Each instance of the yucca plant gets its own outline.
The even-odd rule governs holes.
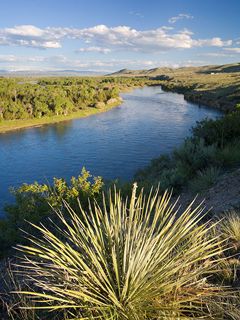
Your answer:
[[[127,200],[122,199],[120,192],[110,192],[108,197],[103,196],[103,203],[102,208],[96,203],[89,206],[88,212],[83,211],[79,202],[79,212],[75,212],[65,203],[68,213],[64,215],[58,211],[53,222],[49,220],[49,226],[33,226],[39,231],[39,236],[28,236],[31,245],[18,247],[24,254],[23,260],[21,264],[23,272],[28,278],[32,290],[19,293],[33,298],[36,307],[50,310],[53,319],[54,311],[64,310],[69,319],[107,319],[130,320],[157,319],[199,319],[206,316],[212,319],[220,319],[212,313],[210,316],[210,306],[214,301],[215,297],[225,293],[223,289],[210,283],[208,278],[218,265],[223,246],[218,236],[210,238],[207,235],[212,226],[206,223],[200,223],[203,215],[201,205],[192,210],[193,203],[180,214],[176,203],[170,203],[171,194],[165,192],[161,197],[157,190],[145,196],[142,190],[138,196],[134,185],[131,198]]]
[[[223,237],[227,238],[228,239],[232,242],[236,249],[240,249],[240,215],[238,212],[234,211],[227,214],[226,215],[222,220],[221,224],[220,225],[220,229],[222,233]]]

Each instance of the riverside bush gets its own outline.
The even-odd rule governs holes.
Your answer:
[[[197,124],[192,130],[194,138],[203,139],[206,145],[211,145],[215,144],[219,147],[224,147],[230,142],[240,137],[240,125],[239,127],[240,119],[240,111],[238,108],[237,111],[227,114],[220,118],[215,120],[211,119],[206,119],[199,122]]]
[[[65,179],[59,178],[54,178],[52,186],[45,183],[41,184],[37,182],[30,184],[24,184],[17,189],[12,189],[12,192],[15,196],[15,204],[9,205],[5,207],[6,217],[0,221],[0,252],[2,253],[17,242],[25,240],[20,236],[22,228],[26,230],[30,232],[31,226],[25,221],[29,221],[35,224],[45,221],[51,215],[52,211],[51,207],[55,209],[59,209],[62,208],[62,200],[65,199],[74,208],[77,204],[77,198],[81,199],[82,206],[86,208],[88,205],[88,199],[98,198],[103,186],[103,181],[101,177],[92,177],[90,174],[84,167],[78,177],[72,177],[69,184]]]
[[[153,160],[148,167],[137,172],[135,176],[136,180],[142,183],[146,181],[151,184],[156,184],[160,183],[160,187],[164,188],[174,188],[174,192],[180,192],[183,187],[188,187],[191,192],[200,192],[213,184],[219,174],[226,169],[240,164],[240,145],[239,141],[240,135],[240,111],[239,110],[215,120],[210,119],[206,119],[198,123],[192,130],[192,136],[186,139],[182,145],[174,151],[171,155],[163,156]]]

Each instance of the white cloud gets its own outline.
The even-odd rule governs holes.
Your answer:
[[[0,55],[0,63],[10,63],[14,62],[19,63],[28,62],[33,63],[37,63],[46,61],[47,58],[42,56],[30,56],[32,57],[27,56],[23,56],[7,55]]]
[[[237,47],[233,48],[224,48],[224,50],[235,54],[240,54],[240,47]]]
[[[13,62],[17,61],[16,60],[16,56],[12,55],[0,55],[0,63]]]
[[[44,30],[41,29],[31,25],[20,25],[22,26],[17,26],[13,28],[5,28],[6,35],[7,34],[15,36],[32,37],[42,37],[44,34]]]
[[[222,47],[232,45],[232,40],[225,41],[218,37],[207,39],[194,39],[193,34],[190,30],[186,29],[176,31],[171,27],[164,26],[155,29],[145,30],[137,30],[128,26],[109,27],[105,25],[99,25],[89,28],[80,29],[76,28],[49,27],[41,29],[31,25],[24,25],[11,28],[0,29],[0,45],[13,45],[46,49],[61,48],[61,42],[65,39],[72,39],[76,41],[83,41],[86,45],[78,50],[81,52],[91,52],[108,53],[111,51],[126,51],[150,53],[155,53],[164,52],[173,49],[188,49],[194,47]]]
[[[233,57],[234,55],[226,53],[218,52],[207,52],[209,53],[205,53],[199,54],[199,56],[214,57],[218,58],[219,56],[219,58],[226,57]]]
[[[108,48],[114,50],[155,53],[166,51],[172,49],[186,49],[199,46],[214,46],[219,47],[232,44],[232,40],[223,41],[221,38],[217,37],[210,39],[193,39],[193,33],[186,29],[174,32],[170,28],[162,27],[155,29],[142,31],[131,28],[128,26],[108,27],[104,25],[99,25],[91,28],[79,29],[73,29],[69,31],[68,36],[78,39],[82,39],[88,44],[93,44],[99,47]]]
[[[19,26],[15,26],[14,28],[10,28],[0,29],[0,45],[12,45],[29,47],[44,48],[42,49],[51,48],[60,48],[61,46],[59,39],[63,37],[57,34],[54,34],[50,28],[41,29],[32,25],[21,25]]]
[[[198,40],[198,44],[196,45],[201,46],[205,46],[222,47],[232,45],[232,40],[228,40],[224,41],[220,38],[219,37],[215,37],[211,39],[208,39]]]
[[[193,19],[194,17],[192,15],[184,13],[181,13],[176,16],[172,17],[167,21],[172,24],[173,24],[180,20],[186,19],[190,20],[188,19]]]
[[[96,52],[106,54],[111,52],[111,49],[106,48],[96,47],[92,46],[94,47],[79,48],[81,49],[76,50],[76,52]]]
[[[0,55],[1,69],[12,71],[22,70],[29,71],[50,71],[65,70],[100,71],[104,73],[110,72],[121,69],[125,68],[134,69],[150,69],[158,67],[170,67],[174,68],[186,66],[190,66],[207,64],[206,61],[195,60],[191,60],[179,61],[178,63],[174,63],[170,61],[156,60],[138,59],[134,60],[130,59],[109,59],[105,61],[97,59],[72,59],[63,55],[55,55],[47,57],[45,56],[24,56],[4,55]]]

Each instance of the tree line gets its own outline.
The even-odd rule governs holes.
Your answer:
[[[66,115],[86,108],[103,106],[111,99],[119,98],[119,91],[125,88],[130,87],[140,86],[144,84],[146,80],[142,79],[122,78],[48,78],[36,80],[22,79],[16,78],[12,79],[0,78],[0,121],[9,120],[49,117],[56,115]]]

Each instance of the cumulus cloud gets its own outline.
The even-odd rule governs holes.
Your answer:
[[[228,40],[224,41],[220,38],[219,37],[215,37],[211,39],[208,39],[198,40],[198,44],[196,45],[201,46],[206,46],[221,47],[228,46],[232,45],[232,40]]]
[[[181,20],[186,19],[190,20],[188,19],[193,19],[194,17],[192,15],[184,13],[181,13],[176,16],[172,17],[168,20],[169,23],[174,24],[178,21]]]
[[[50,28],[41,29],[32,25],[22,25],[11,28],[0,29],[0,45],[12,45],[29,47],[42,48],[44,49],[49,48],[60,48],[61,44],[59,40],[61,36],[59,37],[57,33],[55,35]]]
[[[205,46],[222,47],[232,45],[232,40],[225,41],[218,37],[207,39],[194,39],[192,32],[186,29],[176,31],[171,27],[160,27],[155,29],[145,30],[137,30],[128,26],[109,27],[105,25],[98,25],[93,27],[80,29],[79,28],[48,27],[43,29],[30,25],[24,25],[11,28],[0,29],[0,45],[13,45],[38,48],[47,49],[60,48],[61,44],[64,39],[72,39],[76,41],[84,42],[86,45],[78,50],[80,52],[91,52],[108,53],[111,51],[126,51],[150,53],[154,53],[165,52],[172,49],[188,49],[194,47],[201,47]]]
[[[162,27],[150,30],[137,30],[128,26],[107,27],[106,25],[98,25],[91,28],[69,30],[68,35],[76,39],[83,39],[88,44],[94,44],[102,48],[108,48],[112,50],[117,50],[152,53],[163,52],[172,49],[187,49],[199,46],[214,46],[219,47],[231,45],[232,41],[230,40],[224,41],[220,38],[216,37],[209,39],[194,39],[192,32],[186,29],[174,32],[172,28]]]

